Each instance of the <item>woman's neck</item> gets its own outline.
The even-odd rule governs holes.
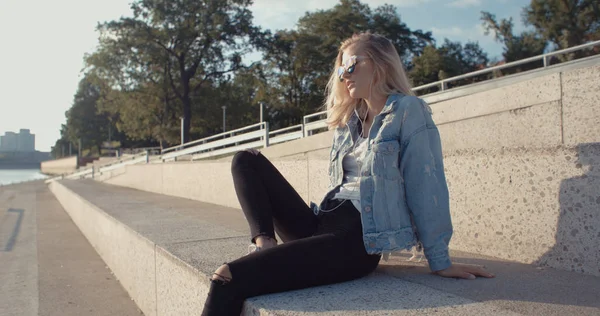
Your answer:
[[[375,96],[373,97],[368,99],[364,99],[368,107],[368,113],[367,120],[371,120],[382,111],[383,107],[384,107],[387,100],[387,96]]]

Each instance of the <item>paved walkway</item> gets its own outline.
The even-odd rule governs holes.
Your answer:
[[[141,315],[140,311],[72,221],[42,181],[0,187],[0,316],[28,316],[113,315],[126,316]]]

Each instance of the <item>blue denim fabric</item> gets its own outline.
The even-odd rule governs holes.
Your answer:
[[[444,269],[451,265],[448,251],[448,247],[453,231],[449,209],[449,195],[444,170],[440,135],[431,115],[431,111],[428,105],[418,97],[397,94],[389,96],[383,109],[374,119],[370,131],[365,161],[360,171],[361,214],[364,246],[369,254],[382,254],[411,248],[419,243],[422,245],[431,270],[436,271]],[[335,129],[333,144],[330,151],[329,176],[329,191],[319,206],[311,202],[312,209],[318,213],[324,202],[332,197],[343,181],[342,159],[349,152],[358,136],[357,123],[359,118],[354,114],[346,126]]]

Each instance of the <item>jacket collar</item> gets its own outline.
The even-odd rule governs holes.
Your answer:
[[[384,114],[384,115],[394,111],[395,106],[397,102],[395,102],[404,96],[401,94],[392,94],[390,95],[389,95],[384,106],[381,111],[379,115]],[[350,128],[351,132],[353,132],[357,125],[357,123],[359,119],[356,113],[357,112],[353,112],[347,124]]]
[[[399,94],[393,94],[389,95],[386,101],[386,103],[382,110],[381,110],[380,114],[386,114],[392,112],[396,103],[396,101],[403,97],[403,95]]]

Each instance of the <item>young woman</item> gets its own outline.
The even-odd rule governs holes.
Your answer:
[[[432,272],[443,277],[473,279],[477,276],[494,277],[480,267],[452,264],[448,252],[448,245],[453,231],[450,217],[448,192],[443,165],[440,137],[427,105],[412,94],[408,80],[396,49],[388,39],[374,34],[362,33],[342,42],[327,89],[328,124],[335,132],[330,154],[329,172],[330,188],[320,205],[311,203],[310,208],[272,164],[255,149],[236,153],[232,162],[232,172],[237,195],[251,230],[251,250],[248,255],[219,267],[212,278],[210,291],[202,315],[240,315],[244,300],[249,297],[347,281],[365,276],[376,268],[382,255],[418,246],[422,247]],[[279,245],[275,233],[282,238],[283,244]]]

